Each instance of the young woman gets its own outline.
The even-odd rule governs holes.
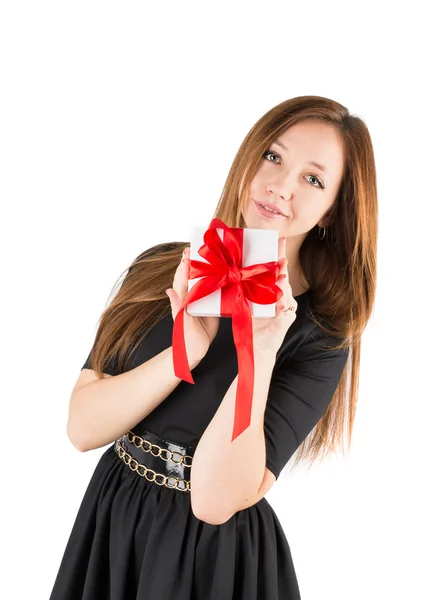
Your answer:
[[[252,127],[236,155],[214,215],[230,227],[276,229],[279,233],[279,286],[283,292],[274,319],[253,319],[253,333],[255,374],[251,425],[232,441],[238,366],[231,319],[184,316],[185,341],[194,385],[175,377],[172,353],[173,324],[187,290],[190,263],[187,243],[162,243],[147,250],[134,260],[118,292],[103,312],[93,346],[71,395],[67,435],[80,452],[112,444],[101,456],[81,504],[53,588],[51,600],[140,600],[145,599],[180,600],[297,600],[300,594],[290,549],[278,518],[264,497],[292,456],[313,462],[334,450],[347,437],[350,443],[357,398],[361,335],[373,309],[376,277],[377,209],[376,173],[371,138],[364,122],[338,103],[323,97],[307,96],[290,99],[271,109]]]

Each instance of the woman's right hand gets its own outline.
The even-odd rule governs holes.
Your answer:
[[[184,324],[184,331],[185,343],[189,364],[200,361],[205,355],[218,330],[220,317],[211,317],[193,316],[187,313],[187,307],[183,310]],[[166,290],[167,295],[170,299],[173,319],[174,321],[182,305],[184,299],[188,292],[188,285],[190,266],[190,250],[188,246],[184,250],[181,261],[176,270],[173,281],[173,287]]]

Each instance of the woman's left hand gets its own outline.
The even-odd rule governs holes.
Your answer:
[[[278,248],[280,272],[277,280],[276,285],[282,289],[283,294],[276,306],[276,316],[268,319],[252,317],[253,337],[253,343],[255,350],[267,352],[275,352],[279,349],[290,326],[294,321],[296,317],[297,303],[293,296],[289,281],[287,265],[289,260],[286,257],[286,247],[285,238],[279,238]],[[291,308],[295,310],[285,310]]]

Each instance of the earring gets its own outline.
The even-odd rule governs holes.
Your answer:
[[[324,227],[322,227],[323,231],[324,229],[322,237],[319,234],[319,232],[321,228],[320,226],[318,229],[318,236],[320,240],[324,239],[326,232],[326,228]]]

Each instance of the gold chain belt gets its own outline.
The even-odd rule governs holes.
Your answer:
[[[122,444],[125,437],[134,447],[152,455],[165,461],[169,461],[177,465],[181,465],[188,468],[192,467],[192,461],[193,457],[189,455],[184,455],[177,451],[172,451],[167,448],[164,448],[137,435],[132,431],[130,431],[115,442],[115,451],[122,460],[130,469],[150,482],[154,482],[158,485],[163,485],[169,488],[187,492],[191,492],[191,485],[189,480],[183,479],[157,472],[140,462],[126,450]]]

